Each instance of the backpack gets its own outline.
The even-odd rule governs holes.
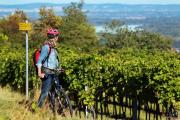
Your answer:
[[[38,48],[38,50],[37,48],[33,54],[33,62],[36,72],[37,76],[38,74],[38,70],[37,65],[36,65],[40,57],[41,52],[41,48]],[[44,61],[43,59],[42,64],[44,64],[44,62],[48,59],[51,52],[51,47],[49,46],[48,54],[46,58],[44,58]]]

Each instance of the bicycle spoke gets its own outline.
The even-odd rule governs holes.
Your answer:
[[[58,113],[63,115],[64,116],[72,116],[73,113],[71,112],[73,112],[72,107],[70,103],[70,102],[69,98],[63,90],[59,90],[58,93],[57,101],[59,105],[58,106]]]

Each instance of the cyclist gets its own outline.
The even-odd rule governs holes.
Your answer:
[[[59,68],[59,62],[58,53],[56,49],[55,49],[57,41],[58,41],[58,35],[60,34],[58,30],[53,28],[51,28],[47,30],[47,38],[49,38],[45,42],[41,49],[41,52],[40,57],[36,65],[37,65],[38,71],[38,75],[41,79],[42,82],[41,93],[39,97],[38,103],[38,107],[42,107],[45,100],[48,95],[49,90],[50,91],[53,81],[53,79],[58,79],[58,76],[53,71],[53,69],[55,69]],[[58,81],[60,80],[56,80]],[[58,84],[60,84],[59,82]]]

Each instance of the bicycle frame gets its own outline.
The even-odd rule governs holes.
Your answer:
[[[72,105],[71,107],[70,101],[68,95],[66,95],[66,94],[62,86],[63,85],[60,85],[58,81],[56,80],[58,79],[53,79],[53,84],[51,89],[48,94],[50,101],[50,105],[53,112],[56,113],[56,107],[57,107],[57,111],[60,115],[63,111],[63,109],[68,109],[68,111],[72,117],[72,111],[73,113],[72,109]],[[56,104],[57,102],[57,105]]]

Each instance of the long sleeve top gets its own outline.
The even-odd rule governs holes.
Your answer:
[[[51,47],[51,51],[49,45],[44,45],[43,47],[42,45],[40,57],[36,65],[37,65],[38,68],[43,67],[41,66],[51,69],[55,69],[59,67],[58,53],[57,53],[56,49],[52,48]],[[45,61],[42,65],[42,61],[45,60]],[[48,55],[49,53],[49,56],[46,60],[46,58]]]

